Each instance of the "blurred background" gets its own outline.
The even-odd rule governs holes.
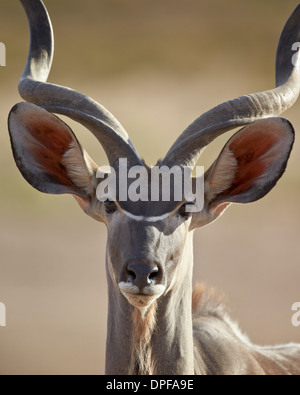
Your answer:
[[[223,101],[245,94],[274,88],[274,66],[277,43],[283,26],[298,2],[291,0],[240,1],[236,0],[91,0],[84,2],[77,0],[45,0],[53,22],[56,41],[56,51],[50,81],[72,87],[91,96],[106,106],[118,118],[130,135],[139,152],[150,165],[165,154],[180,132],[200,114]],[[26,61],[29,37],[26,17],[18,0],[0,0],[0,42],[6,43],[6,67],[0,68],[0,224],[0,302],[5,303],[7,311],[7,328],[0,328],[0,374],[100,374],[104,373],[107,302],[104,261],[106,238],[105,226],[83,215],[72,197],[46,196],[32,189],[22,178],[15,165],[11,152],[7,128],[7,116],[12,106],[20,100],[17,91],[17,83]],[[300,201],[300,142],[297,138],[287,172],[274,190],[262,200],[250,205],[232,206],[219,221],[195,233],[195,280],[203,281],[224,293],[232,316],[255,344],[275,344],[300,341],[300,328],[292,327],[292,303],[300,301]],[[107,162],[100,145],[81,126],[68,121],[84,147],[100,166]],[[226,135],[210,146],[199,164],[209,166],[230,136]],[[296,131],[300,133],[300,101],[284,115],[294,124]]]

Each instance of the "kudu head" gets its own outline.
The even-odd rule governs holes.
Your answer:
[[[193,230],[216,220],[231,203],[246,203],[255,201],[266,195],[275,185],[285,170],[294,140],[293,126],[285,119],[276,117],[289,108],[299,96],[300,62],[298,55],[291,50],[294,43],[300,41],[298,25],[300,20],[300,6],[296,9],[284,28],[279,43],[276,62],[276,89],[240,97],[217,106],[195,120],[179,137],[164,158],[157,166],[158,172],[163,168],[176,168],[182,171],[194,168],[204,148],[218,136],[237,127],[243,127],[227,143],[215,162],[205,174],[201,192],[203,199],[201,210],[193,209],[196,201],[187,198],[177,199],[171,191],[169,201],[163,198],[163,189],[151,200],[150,187],[141,199],[120,199],[121,183],[128,191],[135,181],[128,174],[135,166],[140,170],[134,174],[145,173],[148,177],[146,183],[148,188],[155,176],[141,159],[122,126],[104,107],[88,97],[71,89],[47,83],[53,56],[53,38],[51,21],[41,0],[21,0],[29,19],[31,34],[31,42],[28,60],[19,84],[19,91],[26,103],[16,104],[9,116],[9,128],[15,161],[24,178],[35,188],[44,193],[73,195],[85,213],[97,220],[106,224],[108,230],[107,263],[108,276],[113,287],[135,307],[144,308],[150,306],[158,298],[176,288],[189,271],[184,256],[190,253]],[[52,113],[63,114],[85,126],[99,141],[106,153],[111,169],[114,173],[117,186],[113,194],[107,193],[106,199],[100,199],[97,192],[110,175],[100,178],[98,167],[80,145],[71,129]],[[126,159],[126,176],[120,165],[120,159]],[[171,190],[176,186],[175,176],[171,179]],[[194,187],[198,179],[193,179]],[[162,178],[159,174],[159,186]]]

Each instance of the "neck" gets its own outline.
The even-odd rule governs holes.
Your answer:
[[[186,269],[185,275],[180,275],[181,280],[165,295],[159,298],[157,302],[152,305],[147,313],[143,315],[140,311],[129,304],[113,283],[108,274],[109,295],[106,361],[106,374],[124,375],[129,374],[158,374],[171,375],[194,374],[193,335],[191,306],[192,294],[192,272],[193,268],[192,231],[186,243],[180,266]]]

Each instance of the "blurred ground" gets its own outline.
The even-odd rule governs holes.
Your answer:
[[[56,52],[51,81],[67,85],[92,96],[110,109],[126,128],[141,155],[151,164],[164,155],[179,133],[200,114],[220,102],[247,93],[272,88],[274,84],[274,60],[277,43],[282,27],[298,2],[289,0],[255,1],[142,0],[90,0],[84,4],[78,0],[61,0],[57,2],[46,1],[55,28]],[[10,150],[6,121],[10,108],[20,99],[17,93],[17,83],[25,62],[28,46],[28,27],[22,8],[18,1],[0,0],[0,41],[7,45],[7,67],[0,68],[0,123],[2,131],[0,139],[0,301],[7,305],[7,328],[0,328],[0,374],[103,374],[107,306],[104,261],[106,235],[104,227],[84,216],[70,197],[53,197],[40,194],[27,185],[16,168]],[[300,271],[299,252],[300,214],[299,191],[300,144],[297,140],[287,173],[270,195],[255,204],[231,207],[218,222],[195,233],[195,279],[205,281],[225,293],[233,316],[254,342],[261,344],[271,344],[294,341],[300,342],[300,329],[291,325],[291,305],[300,300]],[[83,145],[100,166],[106,163],[105,157],[92,138],[79,126],[69,121]],[[218,153],[226,140],[227,135],[207,150],[201,164],[208,166]],[[300,131],[299,102],[286,115]]]

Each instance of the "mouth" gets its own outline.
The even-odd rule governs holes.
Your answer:
[[[146,286],[141,292],[138,287],[131,283],[121,282],[117,285],[119,285],[120,290],[132,306],[139,308],[145,308],[150,307],[152,303],[156,300],[163,294],[165,290],[165,286],[161,285],[152,285]]]

